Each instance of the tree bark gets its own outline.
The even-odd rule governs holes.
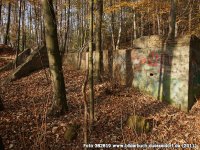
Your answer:
[[[9,36],[10,27],[10,23],[11,9],[11,2],[9,2],[8,7],[8,16],[7,20],[6,33],[4,43],[6,46],[8,44]]]
[[[18,31],[17,44],[16,56],[15,67],[16,69],[18,65],[18,55],[20,51],[20,38],[21,24],[21,10],[22,0],[20,0],[19,3],[19,13],[18,26]]]
[[[122,24],[123,21],[122,18],[123,20],[122,16],[123,14],[122,13],[123,11],[121,7],[120,10],[120,22],[118,34],[118,40],[117,38],[116,48],[114,49],[119,50],[120,38],[121,38]]]
[[[53,86],[53,101],[52,106],[49,112],[49,115],[54,116],[59,116],[65,112],[68,108],[67,104],[65,86],[64,79],[63,75],[61,58],[59,50],[58,40],[57,31],[57,27],[54,9],[53,4],[53,0],[42,0],[42,9],[44,18],[45,28],[45,35],[46,45],[48,53],[49,62],[49,66],[51,74],[51,78]]]
[[[157,23],[158,35],[161,35],[161,31],[160,18],[159,14],[155,15],[157,16]]]
[[[26,46],[26,34],[25,21],[25,14],[26,4],[25,0],[23,2],[23,8],[22,21],[22,51],[24,51]]]
[[[84,136],[84,144],[88,144],[88,109],[87,98],[87,94],[86,89],[88,81],[88,67],[86,70],[86,74],[84,82],[82,86],[83,101],[84,103],[84,130],[83,128]]]
[[[175,38],[175,34],[176,20],[176,6],[177,0],[171,0],[171,7],[169,19],[169,30],[167,40],[174,40]]]
[[[189,17],[188,22],[188,29],[189,33],[191,33],[192,19],[192,7],[190,3],[189,14],[188,19]]]
[[[134,39],[138,38],[137,37],[137,33],[136,22],[136,13],[134,8],[133,13],[133,21],[134,35]]]
[[[159,12],[159,5],[160,4],[156,5],[156,13],[157,27],[157,31],[158,35],[161,35],[161,24],[160,17],[161,19]]]
[[[102,43],[102,34],[101,36],[102,30],[102,23],[103,7],[103,1],[101,0],[97,0],[97,15],[96,22],[97,20],[96,27],[96,44],[97,60],[98,63],[97,66],[98,64],[97,69],[97,80],[100,81],[101,81],[101,77],[103,72],[103,58]]]
[[[37,8],[35,3],[34,4],[35,19],[35,36],[36,44],[39,45],[39,41],[38,32],[39,29],[38,24],[38,13]]]
[[[112,46],[113,50],[116,50],[115,37],[114,33],[115,31],[115,27],[114,23],[115,17],[114,18],[115,13],[113,11],[111,14],[111,24],[110,22],[111,26],[111,32],[112,42]],[[112,6],[113,5],[112,0],[110,0],[110,6]]]
[[[32,6],[30,4],[29,13],[29,34],[32,35]]]
[[[143,36],[144,34],[144,18],[143,20],[144,16],[141,12],[141,19],[140,17],[141,21],[141,31],[140,36]]]
[[[67,18],[67,22],[66,26],[65,24],[66,28],[64,39],[64,42],[63,49],[61,53],[62,53],[63,56],[66,50],[67,53],[68,51],[67,43],[68,41],[69,30],[70,18],[70,14],[71,4],[71,0],[68,0],[68,9],[67,13],[68,11],[67,15],[68,14]]]
[[[94,118],[94,90],[93,85],[94,87],[93,82],[93,12],[94,4],[94,0],[90,0],[90,14],[89,31],[89,53],[88,57],[89,56],[88,60],[89,62],[88,61],[89,67],[89,92],[90,106],[89,110],[90,120],[90,128],[94,127],[93,126]]]
[[[2,10],[2,0],[0,0],[0,25],[2,25],[2,12],[1,14]]]

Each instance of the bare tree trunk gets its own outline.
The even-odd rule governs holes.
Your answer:
[[[6,33],[4,43],[6,46],[8,43],[9,35],[10,27],[10,23],[11,9],[11,2],[9,2],[8,7],[8,16],[7,20]]]
[[[20,49],[20,39],[21,25],[21,14],[22,0],[20,0],[19,3],[19,13],[18,26],[18,32],[17,45],[16,55],[15,68],[17,68],[18,64],[18,56]]]
[[[188,30],[190,34],[191,33],[191,29],[192,21],[192,7],[190,3],[189,14],[188,26]]]
[[[157,16],[157,21],[158,31],[158,35],[161,35],[161,31],[160,20],[159,14],[155,15]]]
[[[68,0],[68,9],[67,13],[68,11],[67,15],[68,14],[67,18],[67,22],[66,26],[65,24],[66,28],[64,39],[64,44],[62,52],[62,56],[63,54],[64,56],[65,50],[68,54],[68,50],[67,43],[69,39],[68,40],[69,36],[69,31],[70,17],[71,2],[71,0]]]
[[[97,59],[98,63],[97,70],[97,77],[98,81],[101,81],[101,77],[103,72],[103,58],[102,43],[102,37],[101,32],[102,34],[101,30],[102,32],[102,23],[103,7],[103,1],[101,0],[97,0],[97,15],[96,22],[97,20],[96,27],[97,25],[96,30],[97,30],[96,33],[96,45]]]
[[[2,0],[0,0],[0,25],[2,25]]]
[[[133,21],[134,35],[134,39],[138,38],[137,37],[137,33],[136,20],[136,13],[134,8],[133,13]]]
[[[84,40],[84,2],[85,1],[81,0],[82,6],[81,4],[82,9],[81,14],[82,12],[81,19],[81,47],[83,47],[85,41]]]
[[[178,23],[176,21],[175,28],[175,37],[179,36],[178,35]]]
[[[151,22],[150,19],[150,6],[148,6],[147,11],[147,16],[148,16],[147,20],[148,26],[148,35],[149,37],[151,33],[151,29],[150,22]],[[148,0],[148,4],[149,2],[149,0]]]
[[[42,4],[42,9],[44,17],[45,27],[45,35],[47,51],[48,51],[49,65],[51,74],[51,78],[53,86],[53,101],[52,106],[49,112],[49,115],[56,116],[58,116],[64,113],[68,109],[66,97],[65,84],[63,75],[61,58],[59,50],[58,40],[57,31],[57,27],[55,15],[53,5],[53,0],[41,0]]]
[[[112,12],[111,15],[111,30],[112,44],[113,50],[116,50],[115,37],[114,33],[115,31],[115,27],[114,22],[115,18],[114,17],[115,13]],[[110,0],[110,6],[112,6],[112,0]]]
[[[120,49],[119,48],[120,41],[122,28],[122,21],[123,23],[122,14],[123,16],[122,12],[123,12],[121,7],[120,12],[120,23],[119,27],[118,36],[116,47],[116,50]]]
[[[93,128],[94,116],[94,89],[93,85],[94,87],[93,78],[93,12],[94,4],[94,0],[90,0],[90,16],[89,37],[89,53],[88,57],[89,56],[88,60],[89,62],[88,61],[89,67],[89,93],[90,105],[89,109],[90,119],[90,126],[91,130]]]
[[[143,20],[144,16],[145,15],[141,14],[141,31],[140,36],[143,36],[144,34],[144,18]]]
[[[153,20],[152,19],[153,24],[153,30],[152,28],[153,32],[152,30],[154,36],[156,33],[156,27],[155,18],[155,14],[153,14],[153,18],[152,16]]]
[[[60,43],[59,41],[60,49],[60,50],[64,49],[62,48],[63,44],[63,33],[62,35],[63,31],[62,29],[63,23],[62,25],[63,19],[63,11],[61,7],[60,10],[61,8],[60,12],[61,10],[60,15],[60,20],[59,25],[60,23],[59,27],[60,25],[59,30],[60,32],[59,33]],[[61,3],[61,2],[60,1],[60,3]],[[66,12],[65,11],[65,13],[66,13]]]
[[[42,15],[42,13],[40,19],[41,19],[40,22],[40,31],[41,31],[40,35],[41,39],[40,40],[40,44],[43,45],[44,44],[45,46],[45,40],[44,36],[45,38],[44,33],[45,32],[44,29],[45,31],[44,27],[44,23]]]
[[[77,28],[76,31],[77,31],[76,34],[77,40],[78,38],[77,44],[78,50],[81,46],[81,42],[80,29],[80,23],[81,25],[80,20],[80,9],[78,9],[76,16],[77,21],[76,19],[77,24],[76,27]]]
[[[166,33],[165,30],[166,32],[165,27],[165,20],[163,19],[161,19],[162,29],[162,35],[164,35],[165,37]],[[161,16],[161,18],[162,18],[162,17]]]
[[[26,34],[25,21],[25,13],[26,5],[25,0],[23,2],[23,8],[22,21],[22,49],[24,52],[26,45]]]
[[[39,45],[39,41],[38,32],[39,28],[38,27],[38,13],[37,9],[36,4],[34,4],[35,18],[35,39],[36,37],[35,41],[36,39],[36,44]]]
[[[88,81],[88,67],[86,70],[86,74],[83,86],[82,87],[83,98],[84,106],[84,131],[83,129],[84,135],[84,144],[87,144],[88,142],[88,109],[87,98],[86,94],[87,96],[86,89]]]
[[[32,35],[32,8],[30,4],[29,13],[29,34]]]
[[[156,15],[157,25],[157,29],[158,35],[161,35],[161,26],[160,23],[161,25],[159,12],[159,7],[160,6],[156,5]]]
[[[16,24],[18,24],[18,13],[19,15],[17,8],[20,7],[16,4],[15,6],[14,4],[14,15],[13,22]],[[18,2],[17,1],[17,3],[18,3]]]
[[[167,40],[174,40],[175,38],[175,33],[176,19],[176,6],[177,0],[171,0],[171,7],[169,19],[169,29],[168,36]]]

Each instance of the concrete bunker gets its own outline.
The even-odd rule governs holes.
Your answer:
[[[112,74],[113,78],[121,83],[121,84],[135,87],[142,91],[146,92],[158,99],[166,102],[182,110],[187,111],[191,109],[196,100],[199,96],[200,90],[200,58],[200,40],[195,36],[186,36],[179,38],[174,42],[165,42],[160,36],[155,35],[151,36],[145,36],[140,38],[133,41],[134,48],[127,49],[115,51],[113,52],[112,59],[108,57],[108,51],[104,49],[104,66],[105,72],[109,72],[110,65],[112,68]],[[65,64],[75,67],[77,67],[78,63],[78,53],[72,53],[65,58]],[[82,55],[81,64],[81,69],[85,69],[87,62],[87,52]],[[94,69],[96,68],[97,64],[96,60],[97,56],[95,51],[94,54]]]

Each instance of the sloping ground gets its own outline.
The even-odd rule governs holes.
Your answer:
[[[189,114],[182,112],[172,107],[155,100],[151,97],[141,93],[133,89],[128,89],[120,86],[115,83],[104,82],[95,86],[96,95],[95,96],[96,101],[95,102],[96,119],[94,131],[91,137],[91,143],[125,144],[134,143],[139,143],[180,144],[186,143],[191,144],[200,144],[200,104],[198,101]],[[78,131],[78,137],[71,143],[66,142],[63,137],[67,125],[74,123],[83,124],[83,104],[82,100],[81,87],[84,77],[81,71],[67,70],[65,67],[64,72],[65,76],[66,88],[68,94],[69,112],[63,116],[58,118],[46,118],[45,114],[47,107],[49,107],[52,96],[52,88],[50,82],[49,73],[47,69],[36,72],[29,76],[10,83],[0,88],[4,98],[5,111],[0,112],[0,134],[7,149],[48,149],[59,150],[82,149],[83,137],[82,126]],[[149,118],[153,118],[156,124],[151,133],[138,135],[126,127],[125,124],[128,115],[133,113]],[[0,73],[0,79],[4,78],[9,72]],[[47,79],[45,75],[45,70],[48,77]]]
[[[11,56],[15,55],[15,51],[12,47],[2,44],[0,44],[0,55],[2,56],[6,56],[13,57]]]
[[[15,50],[12,48],[6,45],[2,44],[0,44],[0,68],[5,65],[11,61],[15,58]]]
[[[45,47],[43,46],[41,47],[36,49],[31,53],[30,49],[25,50],[24,52],[20,53],[18,61],[18,65],[20,65],[15,69],[13,71],[9,76],[5,78],[3,82],[0,84],[4,84],[8,82],[16,80],[29,75],[33,72],[48,67],[49,63],[48,62],[47,51]],[[12,66],[15,63],[11,63],[11,68]]]
[[[11,61],[9,59],[1,58],[0,59],[0,68],[9,63]]]

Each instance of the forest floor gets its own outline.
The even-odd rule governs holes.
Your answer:
[[[0,45],[0,68],[6,64],[10,61],[14,59],[15,57],[15,50],[8,46],[1,44]]]
[[[84,78],[83,72],[71,70],[64,67],[64,72],[69,110],[66,114],[58,118],[47,118],[46,113],[47,109],[50,105],[52,97],[52,89],[48,69],[35,72],[31,75],[5,85],[0,88],[5,110],[0,113],[0,135],[2,136],[6,149],[13,149],[17,150],[24,149],[47,149],[58,150],[83,149],[83,99],[81,89]],[[95,121],[94,130],[90,138],[90,143],[119,144],[146,144],[180,144],[180,146],[185,143],[190,144],[196,144],[200,146],[200,104],[199,100],[188,114],[157,100],[132,88],[127,88],[116,83],[106,81],[102,83],[95,84]],[[131,114],[137,114],[152,119],[156,122],[151,132],[149,133],[143,133],[139,135],[129,129],[126,125],[127,116]],[[69,143],[63,138],[67,125],[75,123],[82,125],[78,131],[78,136],[73,142]],[[0,79],[4,79],[9,72],[0,73]],[[48,77],[44,76],[46,71]]]

